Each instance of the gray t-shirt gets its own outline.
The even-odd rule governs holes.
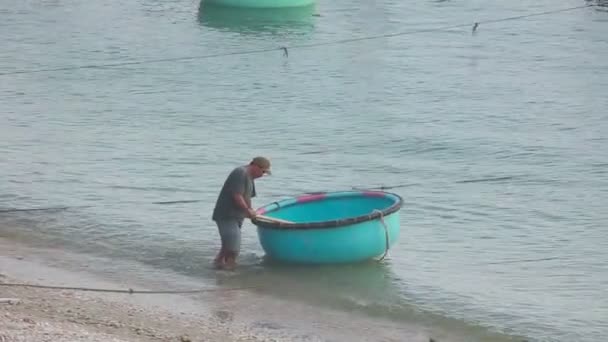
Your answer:
[[[256,195],[254,180],[247,174],[246,166],[241,166],[236,168],[230,173],[225,182],[217,199],[215,207],[213,212],[212,219],[216,221],[218,220],[230,218],[243,219],[246,217],[244,210],[238,206],[233,197],[235,193],[239,193],[243,195],[246,203],[251,203],[251,198],[255,197]]]

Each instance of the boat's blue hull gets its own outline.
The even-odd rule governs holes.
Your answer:
[[[257,231],[259,239],[264,250],[269,257],[286,262],[303,263],[334,263],[357,262],[381,256],[386,252],[399,237],[400,232],[399,225],[399,213],[395,213],[384,218],[388,231],[388,247],[387,238],[384,226],[379,220],[375,220],[331,229],[285,230],[268,229],[258,225]]]
[[[324,194],[322,198],[288,200],[267,206],[260,210],[265,216],[292,221],[296,224],[278,224],[254,220],[261,245],[268,257],[276,260],[293,263],[308,263],[317,264],[358,262],[383,256],[400,236],[400,218],[398,209],[401,204],[401,199],[395,196],[395,203],[382,198],[376,193],[369,193],[356,197],[351,193],[335,193],[333,194]],[[382,210],[388,207],[392,210]]]

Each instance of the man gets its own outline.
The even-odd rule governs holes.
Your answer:
[[[233,269],[236,265],[236,259],[240,251],[241,233],[241,228],[245,218],[253,218],[257,215],[251,204],[251,199],[256,196],[255,184],[254,180],[266,174],[270,174],[270,162],[267,158],[261,157],[254,157],[249,164],[237,167],[229,174],[219,194],[213,213],[212,218],[217,224],[221,241],[221,247],[219,252],[214,261],[216,267],[223,269]]]

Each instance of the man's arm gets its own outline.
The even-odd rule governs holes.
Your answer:
[[[241,193],[234,193],[233,196],[234,201],[236,202],[239,207],[243,209],[246,213],[247,217],[252,218],[256,216],[255,210],[249,207]]]
[[[233,196],[233,198],[237,205],[238,206],[242,209],[244,210],[248,210],[249,208],[248,204],[246,202],[242,194],[238,193],[234,193]]]
[[[241,208],[245,213],[246,217],[252,218],[256,215],[255,211],[251,208],[249,203],[245,199],[243,195],[245,188],[246,179],[247,175],[242,172],[235,172],[230,176],[229,185],[229,191],[232,192],[232,197],[237,207]]]

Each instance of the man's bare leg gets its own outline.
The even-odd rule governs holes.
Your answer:
[[[226,253],[223,246],[222,246],[215,259],[214,258],[214,263],[215,267],[221,269],[225,267],[226,263]]]
[[[226,269],[233,270],[235,269],[237,265],[236,261],[237,255],[237,253],[233,252],[226,252],[225,255],[224,264],[224,268]]]

